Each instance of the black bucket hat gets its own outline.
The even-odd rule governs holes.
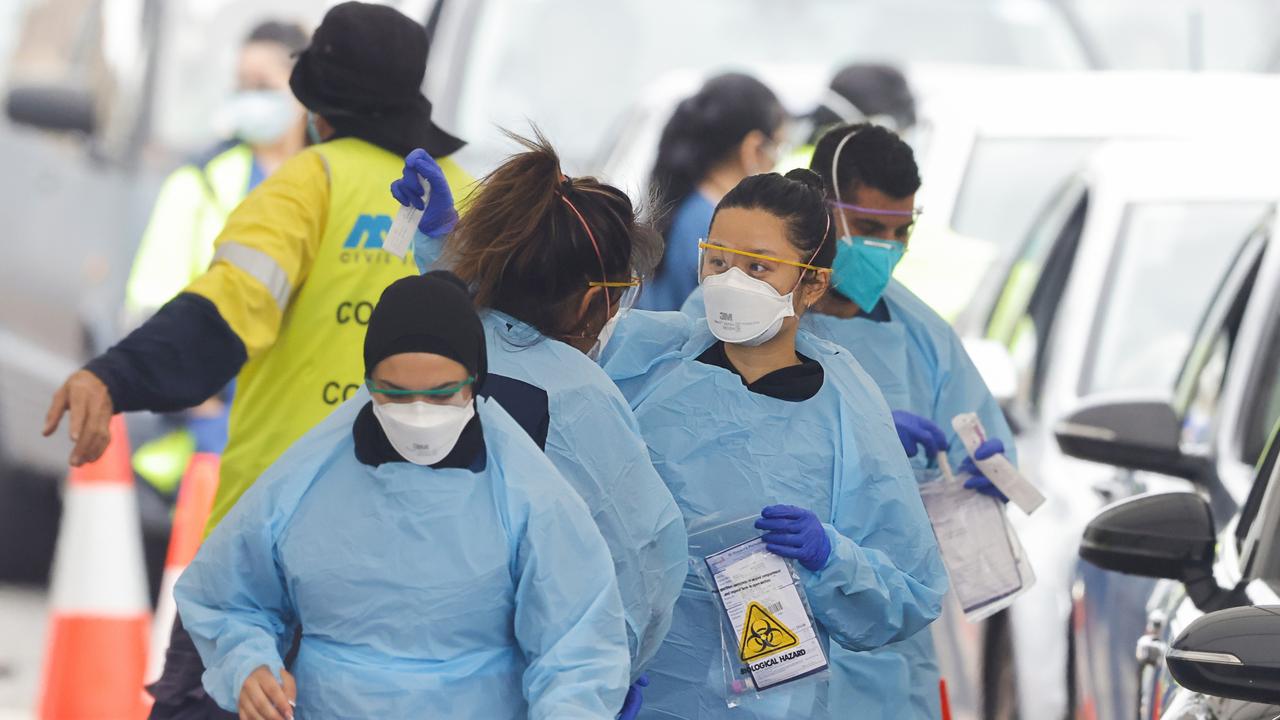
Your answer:
[[[420,91],[425,74],[428,43],[424,28],[392,7],[347,1],[332,8],[315,31],[310,46],[299,54],[289,82],[294,95],[307,108],[325,118],[339,133],[362,138],[401,156],[420,146],[434,157],[443,157],[458,151],[465,143],[437,126],[431,119],[432,105]]]

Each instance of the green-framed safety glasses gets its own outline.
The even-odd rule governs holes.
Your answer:
[[[372,379],[366,379],[366,387],[371,393],[394,397],[450,397],[475,382],[475,378],[470,376],[465,379],[453,385],[439,388],[423,390],[403,390],[378,388],[374,386]]]

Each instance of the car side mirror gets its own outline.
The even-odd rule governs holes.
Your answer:
[[[1062,452],[1071,457],[1129,469],[1155,472],[1202,482],[1212,471],[1212,465],[1206,457],[1185,454],[1181,447],[1181,421],[1168,402],[1161,400],[1141,400],[1123,401],[1105,400],[1085,404],[1055,426],[1055,436]]]
[[[1238,592],[1222,590],[1214,580],[1213,569],[1217,541],[1215,524],[1209,503],[1196,493],[1178,492],[1141,495],[1118,502],[1101,510],[1086,527],[1079,548],[1081,558],[1102,569],[1133,575],[1181,581],[1194,604],[1205,613],[1240,603]]]
[[[1168,669],[1178,684],[1192,691],[1213,696],[1267,704],[1280,704],[1280,606],[1266,607],[1239,607],[1216,612],[1199,617],[1176,638],[1166,656]]]
[[[1143,495],[1118,502],[1100,511],[1086,527],[1080,546],[1080,557],[1099,567],[1132,575],[1181,580],[1189,574],[1212,572],[1216,540],[1215,524],[1208,503],[1197,494],[1184,492]]]
[[[1006,407],[1017,395],[1018,379],[1016,367],[1008,350],[1002,343],[988,338],[965,338],[962,343],[965,349],[991,394],[1002,407]]]
[[[52,131],[65,132],[76,132],[91,136],[96,128],[96,118],[94,96],[90,91],[81,88],[53,85],[31,85],[15,87],[8,94],[6,104],[7,115],[14,122]]]

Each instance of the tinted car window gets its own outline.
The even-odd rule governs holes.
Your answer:
[[[1088,211],[1088,195],[1076,186],[1060,196],[1031,233],[1022,251],[1010,269],[1004,288],[988,325],[988,336],[1004,343],[1009,349],[1019,377],[1018,397],[1021,404],[1033,408],[1038,406],[1048,339],[1082,234]]]
[[[1254,402],[1245,425],[1244,458],[1248,461],[1254,461],[1261,456],[1272,430],[1280,419],[1280,326],[1272,328],[1270,347],[1261,366],[1269,371],[1263,377],[1262,381],[1253,397]]]
[[[1089,355],[1081,385],[1081,395],[1121,390],[1169,391],[1193,341],[1197,321],[1202,317],[1231,261],[1269,207],[1261,203],[1162,203],[1133,205],[1127,209],[1099,308]]]

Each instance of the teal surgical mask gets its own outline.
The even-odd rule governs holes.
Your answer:
[[[845,236],[838,241],[836,254],[832,269],[832,281],[836,291],[853,301],[865,312],[870,312],[879,302],[896,266],[904,254],[905,246],[900,242],[864,236]]]

